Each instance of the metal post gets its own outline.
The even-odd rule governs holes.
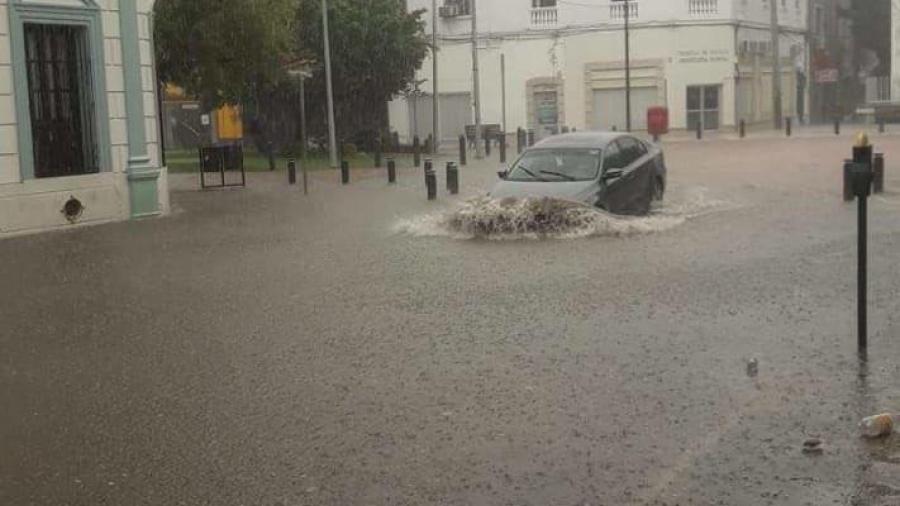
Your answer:
[[[296,184],[296,163],[294,159],[290,159],[288,162],[288,174],[289,184],[292,185]]]
[[[432,159],[428,158],[426,158],[424,162],[424,170],[426,173],[430,171],[433,171],[433,163]]]
[[[433,69],[432,83],[433,89],[432,99],[433,105],[433,118],[432,133],[433,137],[432,152],[438,154],[440,139],[440,123],[439,100],[438,65],[438,45],[437,24],[438,20],[437,5],[437,0],[432,0],[432,47]]]
[[[703,135],[703,124],[702,120],[698,122],[696,128],[696,138],[697,140],[701,140]]]
[[[337,168],[338,164],[338,159],[335,122],[331,61],[328,23],[327,0],[322,0],[323,32],[326,79],[328,123],[330,162],[331,168]]]
[[[791,137],[792,133],[792,118],[788,116],[785,120],[785,124],[786,134],[787,137]]]
[[[467,156],[466,135],[459,135],[459,155],[460,165],[467,165]]]
[[[879,133],[885,133],[885,122],[883,119],[879,119],[878,123],[878,127]]]
[[[490,159],[491,153],[491,140],[489,135],[486,131],[484,135],[485,152],[485,156]]]
[[[499,142],[500,163],[505,164],[507,160],[507,137],[505,132],[501,132],[499,136],[500,144]]]
[[[867,348],[867,198],[861,195],[858,199],[858,350],[864,352]]]
[[[475,132],[474,139],[476,150],[476,158],[479,159],[483,158],[484,153],[481,145],[482,123],[480,103],[480,87],[477,40],[477,9],[476,0],[470,0],[471,7],[472,29],[471,39],[472,43],[473,81],[473,95],[475,122]]]
[[[783,118],[782,101],[782,82],[780,52],[780,33],[778,16],[779,0],[770,0],[770,5],[771,25],[770,25],[773,68],[773,106],[774,128],[779,131],[782,127]]]
[[[835,135],[840,135],[841,124],[841,120],[840,117],[835,117],[834,120],[834,131]]]
[[[341,174],[342,184],[346,185],[350,183],[349,165],[349,161],[343,160],[345,161],[341,161]]]
[[[396,164],[394,158],[387,158],[388,183],[392,184],[396,182]]]
[[[517,148],[517,153],[520,154],[523,152],[523,146],[524,142],[523,137],[523,131],[521,127],[518,127],[516,132]]]
[[[300,99],[301,121],[301,159],[305,171],[307,152],[307,132],[306,115],[305,92],[305,79],[307,78],[301,76],[300,81]]]
[[[739,134],[740,138],[745,138],[746,134],[746,125],[745,120],[741,119],[739,125]]]
[[[450,194],[455,195],[459,193],[459,170],[457,166],[454,162],[447,162],[446,169],[446,181],[447,189]]]
[[[630,7],[630,0],[625,0],[625,13],[624,17],[625,25],[625,66],[626,88],[626,130],[631,133],[631,84],[630,61],[630,38],[629,29]]]
[[[418,136],[414,136],[413,143],[413,147],[414,167],[419,167],[421,164],[421,156],[420,141]]]
[[[506,77],[505,58],[505,54],[501,53],[500,57],[501,79],[501,131],[505,132],[507,131],[506,124]]]
[[[276,163],[275,160],[273,143],[270,139],[267,143],[267,153],[269,168],[270,171],[274,171]]]
[[[864,133],[858,135],[853,151],[853,190],[858,200],[858,345],[859,351],[864,353],[867,348],[867,200],[871,189],[872,181],[873,149]]]

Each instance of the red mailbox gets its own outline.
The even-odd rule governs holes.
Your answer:
[[[651,135],[660,135],[668,133],[669,127],[669,116],[667,107],[655,106],[647,108],[647,121],[648,133]]]

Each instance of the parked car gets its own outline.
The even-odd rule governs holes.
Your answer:
[[[609,132],[577,132],[550,137],[527,149],[509,168],[498,173],[501,179],[490,192],[492,198],[523,197],[550,197],[579,202],[598,207],[617,214],[644,215],[650,212],[653,200],[662,200],[665,192],[667,171],[662,150],[657,146],[625,133]]]

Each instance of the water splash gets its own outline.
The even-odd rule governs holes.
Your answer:
[[[622,237],[648,234],[666,231],[681,225],[691,218],[729,206],[726,202],[710,198],[705,188],[694,188],[684,194],[682,198],[672,204],[656,208],[650,215],[642,217],[630,217],[613,215],[596,208],[569,201],[550,198],[517,198],[495,199],[480,197],[466,201],[453,210],[400,220],[392,227],[395,233],[422,237],[441,236],[463,239],[476,238],[498,240],[531,239],[566,239],[607,236],[612,237]]]

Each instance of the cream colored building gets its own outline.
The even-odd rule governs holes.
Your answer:
[[[482,117],[485,124],[503,124],[503,88],[501,58],[505,65],[506,131],[529,127],[542,136],[566,126],[581,129],[625,129],[624,3],[588,0],[478,0],[478,45]],[[733,127],[742,119],[751,124],[772,119],[772,62],[769,0],[638,0],[630,3],[630,39],[633,130],[646,129],[646,109],[651,106],[668,107],[672,129],[695,128],[698,122],[708,130]],[[441,0],[438,27],[441,136],[445,141],[455,138],[473,121],[471,21],[469,0]],[[807,73],[806,0],[778,0],[784,110],[791,117],[806,93],[797,86],[798,73]],[[417,131],[423,138],[431,133],[432,62],[428,59],[417,74],[420,92],[401,95],[389,104],[391,126],[405,140]],[[428,32],[431,28],[431,0],[408,0],[409,10],[427,9]]]
[[[166,171],[161,162],[158,133],[156,88],[151,23],[154,0],[0,0],[0,237],[23,233],[164,214],[169,207]]]

